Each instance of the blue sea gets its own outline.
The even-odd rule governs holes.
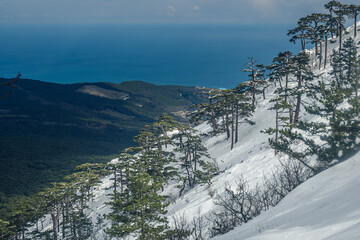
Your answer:
[[[270,64],[272,60],[279,52],[289,50],[297,53],[300,47],[289,42],[285,32],[292,26],[280,26],[274,27],[269,25],[255,26],[229,25],[106,25],[78,26],[62,25],[51,26],[47,25],[0,25],[0,77],[14,77],[19,70],[25,78],[60,83],[93,82],[112,82],[119,83],[124,81],[137,80],[145,81],[159,85],[174,85],[201,86],[221,88],[230,88],[247,79],[247,74],[242,71],[249,57],[253,56],[259,63]]]

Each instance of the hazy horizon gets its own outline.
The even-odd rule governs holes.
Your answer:
[[[328,0],[223,0],[154,0],[150,1],[146,0],[134,0],[130,1],[124,0],[38,0],[0,0],[2,6],[0,9],[0,23],[18,23],[37,24],[41,23],[56,24],[94,24],[117,23],[137,23],[156,24],[165,22],[169,24],[183,23],[193,23],[256,24],[270,23],[275,25],[280,24],[295,24],[298,18],[313,12],[324,12],[323,6]],[[343,2],[350,4],[359,2],[355,0],[349,0]]]

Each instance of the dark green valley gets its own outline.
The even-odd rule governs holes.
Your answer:
[[[36,192],[51,181],[59,181],[65,175],[70,173],[76,165],[87,162],[105,162],[111,160],[124,148],[132,145],[132,139],[142,127],[155,121],[164,112],[171,114],[176,120],[185,121],[184,113],[190,105],[201,102],[205,100],[201,93],[202,90],[194,87],[172,86],[158,86],[138,81],[118,83],[95,83],[59,84],[24,79],[20,79],[16,85],[16,89],[6,98],[0,101],[0,166],[0,197],[4,197],[14,194],[22,194],[29,195]],[[1,94],[8,90],[3,87]]]

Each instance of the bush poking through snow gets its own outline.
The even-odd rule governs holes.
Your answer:
[[[237,183],[235,191],[228,185],[225,186],[225,191],[222,195],[217,195],[214,201],[215,205],[219,206],[219,211],[212,211],[211,215],[209,218],[212,224],[209,231],[211,237],[224,234],[238,226],[248,222],[262,212],[267,210],[272,206],[277,205],[289,192],[308,179],[311,175],[311,171],[295,160],[290,160],[286,161],[282,161],[279,166],[272,174],[270,178],[265,178],[265,183],[262,189],[257,185],[254,189],[250,189],[248,183],[241,177]]]

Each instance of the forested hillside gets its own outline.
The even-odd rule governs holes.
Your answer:
[[[113,160],[106,164],[83,164],[76,167],[75,172],[30,198],[19,198],[5,206],[9,210],[0,221],[0,236],[6,239],[22,238],[43,239],[162,239],[166,240],[205,239],[280,239],[284,238],[305,239],[357,239],[360,235],[359,229],[360,215],[358,184],[360,129],[360,99],[359,94],[360,73],[359,40],[356,18],[360,13],[360,6],[343,4],[333,0],[324,6],[328,13],[315,13],[299,19],[297,26],[289,30],[290,41],[301,44],[303,50],[298,53],[282,52],[274,57],[272,64],[264,66],[251,57],[243,71],[249,73],[248,78],[230,90],[207,89],[207,102],[192,105],[186,117],[197,126],[193,128],[174,120],[169,114],[163,114],[154,122],[142,128],[134,140],[134,147],[126,148]],[[81,92],[92,95],[102,95],[112,89],[99,92],[98,86],[81,88]],[[123,93],[118,94],[112,93],[112,97],[121,97],[127,101],[129,97]],[[346,20],[355,20],[355,25],[345,28]],[[306,49],[309,43],[314,45],[312,49]]]
[[[74,169],[78,164],[89,162],[106,162],[113,158],[124,148],[132,145],[132,139],[142,127],[153,122],[164,112],[171,114],[180,121],[184,121],[184,112],[192,104],[206,101],[201,95],[202,90],[190,87],[174,86],[158,86],[142,82],[125,82],[120,84],[104,83],[57,84],[25,79],[20,79],[14,86],[16,87],[10,95],[0,101],[0,140],[2,148],[0,150],[0,194],[27,194],[34,193],[47,183],[60,180],[65,175]],[[5,86],[1,88],[2,93],[6,94],[9,89]]]

